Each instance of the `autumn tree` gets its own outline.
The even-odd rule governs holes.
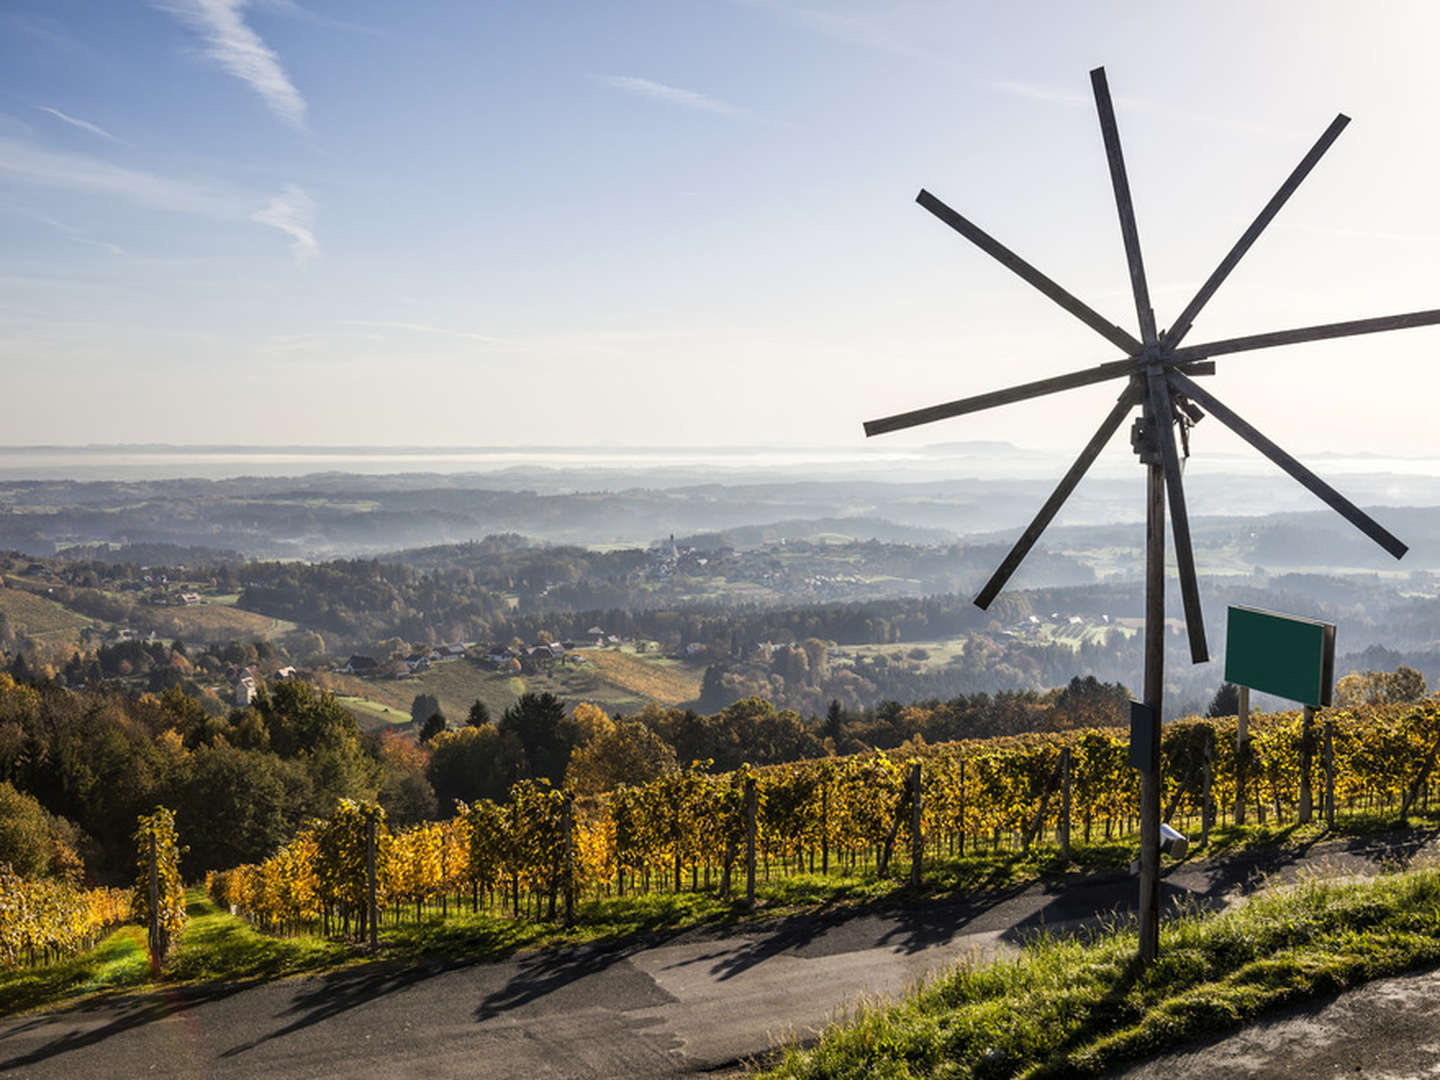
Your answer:
[[[610,729],[577,749],[572,756],[566,774],[566,784],[582,794],[594,794],[611,789],[621,784],[640,785],[677,771],[675,752],[664,740],[641,721],[628,720],[612,725]]]

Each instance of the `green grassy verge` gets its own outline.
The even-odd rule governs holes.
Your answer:
[[[1142,972],[1133,964],[1137,938],[1125,927],[1086,941],[1049,939],[1027,947],[1017,959],[960,968],[892,1006],[864,1012],[829,1032],[815,1048],[791,1050],[766,1077],[798,1080],[825,1077],[986,1077],[1091,1075],[1198,1037],[1235,1027],[1271,1008],[1440,961],[1440,871],[1428,869],[1391,874],[1364,883],[1338,884],[1316,881],[1257,895],[1242,907],[1219,915],[1189,914],[1162,925],[1160,961]]]
[[[60,1001],[75,999],[106,991],[135,988],[149,982],[149,969],[144,930],[127,925],[110,934],[89,952],[43,967],[0,970],[0,1016],[33,1010]]]

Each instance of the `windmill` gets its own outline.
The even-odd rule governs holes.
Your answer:
[[[1182,481],[1181,455],[1189,456],[1189,429],[1208,412],[1398,559],[1408,550],[1395,536],[1197,383],[1194,378],[1214,373],[1216,356],[1332,338],[1440,324],[1440,309],[1272,332],[1188,346],[1182,344],[1198,314],[1350,121],[1342,113],[1331,123],[1167,330],[1156,331],[1118,130],[1103,67],[1090,73],[1118,213],[1141,337],[1114,324],[924,189],[916,202],[1112,343],[1125,357],[1069,373],[866,422],[865,434],[874,436],[1105,381],[1124,380],[1124,389],[1096,432],[974,601],[987,609],[1111,438],[1138,404],[1141,411],[1132,428],[1132,443],[1147,474],[1144,701],[1152,718],[1141,796],[1140,957],[1148,963],[1158,952],[1160,827],[1160,718],[1163,688],[1165,505],[1168,496],[1179,582],[1193,663],[1209,660]]]

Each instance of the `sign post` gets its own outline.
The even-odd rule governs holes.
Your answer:
[[[1255,689],[1302,704],[1301,767],[1299,802],[1299,823],[1311,822],[1314,811],[1312,772],[1314,757],[1314,720],[1316,708],[1331,705],[1334,676],[1335,628],[1333,624],[1240,606],[1228,608],[1225,680],[1241,688],[1237,733],[1237,761],[1236,824],[1244,824],[1244,784],[1248,733],[1249,689]]]

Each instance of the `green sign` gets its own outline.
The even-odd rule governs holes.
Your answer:
[[[1225,674],[1226,681],[1311,706],[1330,705],[1333,682],[1335,626],[1331,624],[1244,607],[1231,606],[1228,611]]]

